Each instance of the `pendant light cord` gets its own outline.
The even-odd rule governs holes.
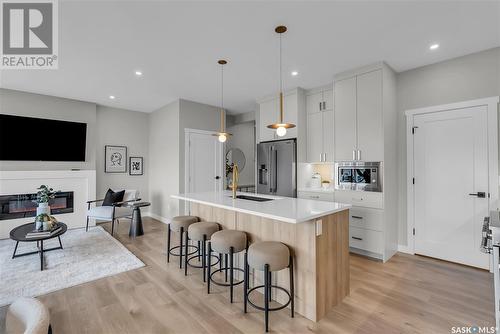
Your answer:
[[[225,65],[221,64],[221,132],[225,132],[224,112],[224,75],[223,70],[224,66]]]

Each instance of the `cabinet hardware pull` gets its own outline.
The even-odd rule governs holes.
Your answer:
[[[319,111],[323,110],[322,109],[322,105],[320,101],[319,103]]]
[[[318,196],[309,196],[312,198],[318,199],[320,197]]]
[[[320,162],[322,162],[322,154],[320,152]]]
[[[360,216],[356,216],[352,215],[351,217],[355,219],[362,219],[364,218]]]
[[[352,236],[352,240],[353,239],[361,241],[364,239],[361,238]]]
[[[324,100],[323,105],[323,110],[326,110],[326,103]]]
[[[361,159],[361,150],[357,150],[357,160],[360,161]]]
[[[352,153],[352,159],[355,160],[356,160],[356,150],[353,150]]]

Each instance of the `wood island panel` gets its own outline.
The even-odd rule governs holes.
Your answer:
[[[234,229],[246,232],[250,243],[261,241],[279,241],[289,246],[294,257],[295,303],[296,312],[314,321],[318,321],[332,308],[340,303],[349,293],[349,242],[348,238],[349,216],[349,211],[345,210],[313,220],[302,223],[293,224],[211,206],[206,204],[190,203],[192,215],[198,216],[203,221],[213,221],[219,223],[223,229]],[[288,289],[289,285],[289,274],[287,269],[273,274],[273,283]],[[251,286],[262,284],[263,278],[263,272],[251,270]],[[273,288],[272,299],[282,303],[286,301],[286,294]],[[243,267],[243,252],[237,255],[235,266]],[[322,225],[321,234],[317,236],[316,230],[318,223]]]

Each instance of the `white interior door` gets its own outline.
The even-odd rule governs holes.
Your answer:
[[[487,269],[489,265],[489,257],[480,252],[481,231],[483,219],[489,214],[488,139],[487,106],[481,106],[419,115],[414,116],[415,133],[414,138],[414,174],[415,178],[414,193],[415,241],[415,253]],[[477,196],[477,192],[485,192],[485,198]]]
[[[218,141],[217,137],[210,133],[198,132],[186,132],[187,150],[186,154],[187,160],[186,187],[186,192],[198,192],[221,191],[223,183],[223,144]]]

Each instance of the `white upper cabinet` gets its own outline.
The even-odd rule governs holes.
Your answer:
[[[321,104],[323,101],[323,96],[322,92],[317,92],[319,93],[309,94],[311,95],[306,95],[306,106],[307,114],[315,113],[321,111]]]
[[[334,112],[335,118],[335,159],[339,161],[348,160],[375,161],[384,161],[383,105],[382,104],[383,99],[382,84],[382,70],[378,69],[335,82],[335,108]]]
[[[323,133],[322,129],[323,123],[323,112],[317,112],[315,113],[309,113],[307,116],[307,158],[308,162],[322,162],[323,156]]]
[[[367,73],[357,76],[357,129],[358,143],[357,147],[359,151],[359,160],[368,161],[384,161],[384,145],[382,99],[382,70],[377,70],[372,72]]]
[[[323,98],[324,106],[323,110],[333,110],[334,104],[334,100],[333,95],[334,97],[333,88],[331,87],[328,89],[323,91]]]
[[[355,152],[357,145],[357,141],[356,110],[356,77],[352,77],[335,82],[334,87],[334,136],[335,160],[340,161],[355,160]]]
[[[332,106],[333,100],[333,88],[331,86],[322,88],[316,89],[306,95],[307,125],[307,162],[313,163],[320,162],[333,162],[334,158],[333,151],[334,151],[333,134],[333,110]]]

